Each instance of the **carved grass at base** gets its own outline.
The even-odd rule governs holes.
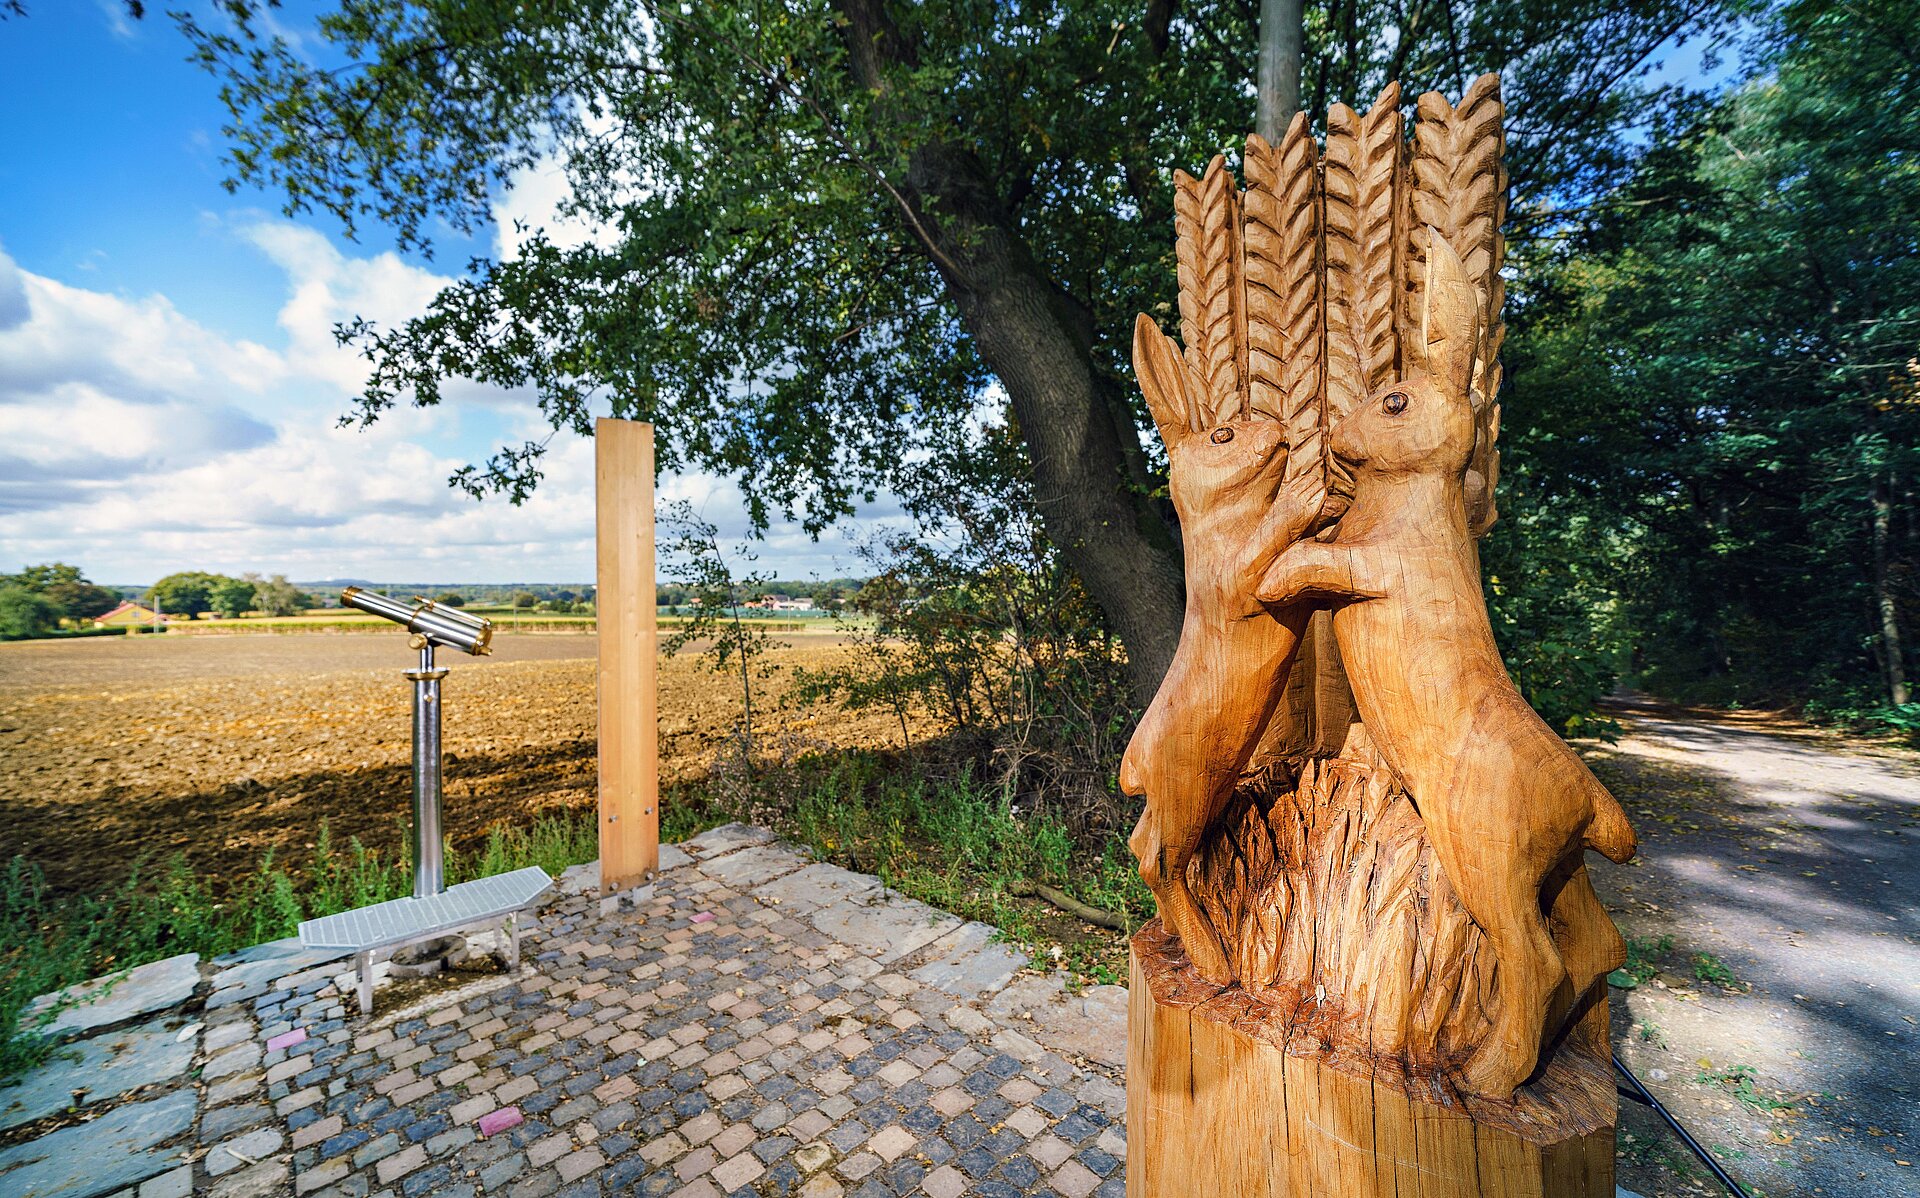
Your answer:
[[[1191,867],[1192,886],[1247,989],[1281,1005],[1300,999],[1308,1006],[1294,1021],[1295,1029],[1343,1052],[1400,1057],[1417,1070],[1435,1071],[1457,1064],[1485,1034],[1495,978],[1482,935],[1453,895],[1412,803],[1370,751],[1361,750],[1336,758],[1296,758],[1271,763],[1245,779],[1224,814],[1209,830]]]

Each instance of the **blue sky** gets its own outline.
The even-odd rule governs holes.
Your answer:
[[[187,43],[154,4],[146,21],[129,21],[119,0],[32,0],[28,19],[0,22],[0,329],[0,573],[40,560],[71,560],[101,582],[142,583],[179,568],[422,581],[588,580],[593,572],[591,445],[565,433],[555,436],[542,488],[525,507],[475,502],[444,485],[449,471],[504,444],[547,434],[528,397],[454,386],[441,408],[393,413],[368,432],[334,428],[361,378],[361,363],[332,343],[332,323],[361,314],[391,324],[418,312],[446,280],[442,265],[502,251],[496,227],[468,241],[442,229],[435,261],[399,255],[377,226],[350,243],[326,217],[281,215],[274,195],[225,192],[217,81],[186,61]],[[789,578],[854,572],[848,539],[890,513],[885,507],[815,545],[797,527],[776,527],[760,549],[763,566]],[[547,224],[565,184],[552,173],[525,176],[495,203],[496,225]],[[662,480],[662,498],[689,498],[726,531],[746,533],[738,495],[725,481],[696,476]],[[1665,79],[1698,75],[1698,51],[1690,47],[1666,56]]]
[[[437,238],[435,261],[397,255],[377,227],[350,243],[327,217],[281,215],[273,195],[224,191],[216,80],[185,61],[188,45],[163,15],[130,22],[116,0],[36,0],[27,19],[0,23],[0,307],[0,572],[52,558],[79,563],[95,580],[138,584],[175,569],[284,572],[292,576],[461,581],[586,580],[593,574],[591,444],[564,433],[555,437],[541,491],[523,508],[474,501],[445,486],[452,468],[545,430],[529,400],[467,385],[438,409],[398,412],[367,432],[333,428],[361,377],[358,361],[332,344],[332,323],[361,313],[391,323],[419,311],[445,280],[442,264],[498,252],[497,231]],[[814,545],[798,528],[777,527],[760,550],[763,565],[789,577],[845,573],[855,566],[844,534]],[[723,481],[699,476],[662,479],[662,498],[689,498],[725,530],[746,534],[737,492]],[[528,177],[495,207],[501,219],[546,223],[562,184],[549,175]]]

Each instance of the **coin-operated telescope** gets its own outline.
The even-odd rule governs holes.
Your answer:
[[[410,603],[356,587],[348,587],[341,594],[343,604],[399,623],[410,631],[431,641],[474,655],[490,654],[491,621],[416,596]]]
[[[449,671],[435,666],[434,651],[441,644],[475,656],[489,654],[492,625],[488,620],[418,597],[409,602],[350,586],[340,595],[343,605],[386,618],[409,629],[411,646],[420,653],[417,667],[404,673],[414,685],[413,713],[413,821],[411,843],[414,868],[414,897],[423,898],[445,891],[442,821],[442,728],[440,683]]]

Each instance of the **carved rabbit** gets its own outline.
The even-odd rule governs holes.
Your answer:
[[[1285,547],[1307,532],[1320,513],[1325,491],[1319,477],[1303,473],[1286,482],[1287,443],[1281,422],[1256,410],[1215,411],[1165,335],[1143,314],[1136,323],[1134,352],[1137,375],[1169,456],[1171,493],[1183,531],[1188,596],[1181,640],[1165,680],[1129,743],[1118,774],[1122,791],[1148,800],[1129,843],[1164,918],[1179,935],[1193,965],[1208,979],[1225,984],[1234,977],[1219,937],[1188,891],[1187,867],[1206,828],[1222,808],[1276,710],[1308,616],[1305,605],[1284,606],[1277,617],[1253,596],[1259,581]]]
[[[1443,235],[1430,230],[1422,314],[1408,356],[1418,367],[1372,395],[1332,428],[1331,451],[1354,471],[1353,498],[1332,540],[1297,542],[1284,550],[1257,591],[1261,600],[1278,606],[1310,601],[1335,604],[1334,627],[1358,708],[1383,757],[1407,786],[1448,880],[1496,954],[1498,986],[1493,1032],[1466,1062],[1463,1079],[1478,1094],[1506,1096],[1535,1070],[1553,1012],[1565,1012],[1625,951],[1578,864],[1584,846],[1623,862],[1635,852],[1635,837],[1617,802],[1513,687],[1493,638],[1481,590],[1478,556],[1469,531],[1465,481],[1477,430],[1469,394],[1483,310],[1481,299]],[[1543,890],[1551,878],[1558,884],[1548,900],[1579,973],[1572,978],[1543,917]]]

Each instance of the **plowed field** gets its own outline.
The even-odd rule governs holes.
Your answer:
[[[296,851],[311,844],[323,818],[341,844],[350,835],[389,849],[399,844],[410,795],[409,685],[400,675],[413,659],[398,631],[392,637],[330,635],[116,638],[0,644],[0,860],[21,853],[42,867],[57,889],[94,891],[123,877],[143,852],[160,859],[181,851],[199,871],[218,880],[249,871],[269,847]],[[520,821],[549,808],[590,808],[595,798],[595,641],[590,633],[497,636],[492,659],[446,655],[446,822],[457,845],[471,846],[495,820]],[[699,659],[685,655],[661,663],[662,778],[684,778],[704,771],[733,735],[740,709],[738,676],[714,674]],[[756,681],[756,726],[770,740],[805,740],[837,746],[897,744],[897,726],[887,718],[779,707],[793,665],[819,666],[848,651],[828,637],[797,637],[768,655],[775,676]]]

